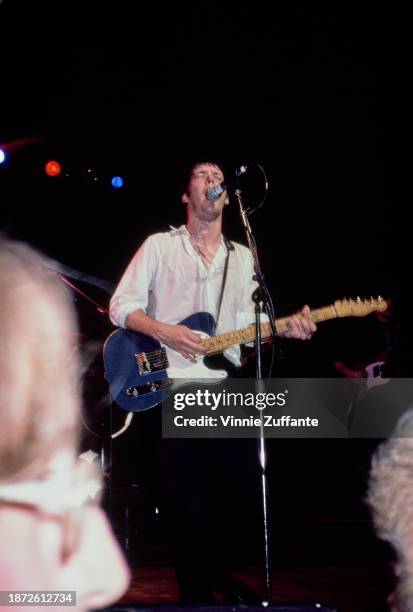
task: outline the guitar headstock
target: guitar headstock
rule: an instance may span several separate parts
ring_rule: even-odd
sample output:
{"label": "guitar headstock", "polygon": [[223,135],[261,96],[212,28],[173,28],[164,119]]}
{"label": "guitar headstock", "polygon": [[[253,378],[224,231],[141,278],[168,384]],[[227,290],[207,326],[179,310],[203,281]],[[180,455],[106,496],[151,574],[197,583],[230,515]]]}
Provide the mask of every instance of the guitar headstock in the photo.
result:
{"label": "guitar headstock", "polygon": [[359,298],[338,300],[334,302],[334,308],[338,317],[356,316],[359,317],[365,316],[373,312],[383,312],[388,309],[388,304],[386,300],[380,296],[376,298],[363,299]]}

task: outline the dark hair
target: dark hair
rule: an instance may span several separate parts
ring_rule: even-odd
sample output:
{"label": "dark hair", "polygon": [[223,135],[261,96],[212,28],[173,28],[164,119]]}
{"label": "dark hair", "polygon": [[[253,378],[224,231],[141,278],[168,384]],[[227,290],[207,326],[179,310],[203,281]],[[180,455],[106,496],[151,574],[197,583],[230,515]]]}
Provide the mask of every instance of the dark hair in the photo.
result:
{"label": "dark hair", "polygon": [[187,190],[194,170],[196,167],[204,164],[216,166],[222,171],[225,177],[225,167],[223,163],[219,160],[215,159],[205,159],[199,158],[199,160],[193,160],[185,165],[182,174],[180,189],[180,195],[187,194]]}

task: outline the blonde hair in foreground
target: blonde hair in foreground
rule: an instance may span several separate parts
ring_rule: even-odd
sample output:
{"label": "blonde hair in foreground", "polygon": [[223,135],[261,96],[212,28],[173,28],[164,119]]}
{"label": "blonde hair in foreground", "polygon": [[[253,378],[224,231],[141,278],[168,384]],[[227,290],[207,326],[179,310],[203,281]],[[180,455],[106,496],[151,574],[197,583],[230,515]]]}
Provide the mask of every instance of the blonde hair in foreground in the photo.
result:
{"label": "blonde hair in foreground", "polygon": [[413,410],[411,409],[401,417],[392,438],[381,444],[373,459],[369,484],[368,501],[372,509],[374,521],[379,536],[390,543],[396,552],[398,561],[395,570],[398,580],[396,591],[398,612],[411,612],[413,608]]}
{"label": "blonde hair in foreground", "polygon": [[76,323],[73,308],[65,288],[57,275],[47,268],[42,256],[30,246],[0,236],[0,406],[2,425],[0,432],[0,482],[14,481],[30,478],[41,478],[48,462],[58,450],[67,449],[75,453],[76,448],[80,407],[78,364],[75,348]]}

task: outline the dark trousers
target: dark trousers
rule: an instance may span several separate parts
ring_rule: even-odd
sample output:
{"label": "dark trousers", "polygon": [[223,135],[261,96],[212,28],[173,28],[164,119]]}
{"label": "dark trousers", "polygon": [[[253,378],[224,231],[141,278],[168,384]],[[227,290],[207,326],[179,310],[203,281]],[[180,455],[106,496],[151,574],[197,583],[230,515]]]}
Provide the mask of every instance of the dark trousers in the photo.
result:
{"label": "dark trousers", "polygon": [[176,571],[182,601],[191,602],[209,601],[211,591],[217,588],[236,563],[240,549],[245,549],[247,537],[260,538],[258,517],[260,505],[256,445],[256,440],[248,439],[163,439],[161,454],[161,480],[170,531],[176,554]]}
{"label": "dark trousers", "polygon": [[[240,561],[250,561],[250,550],[260,548],[262,524],[257,445],[256,439],[169,439],[161,437],[161,405],[141,415],[141,420],[144,424],[144,443],[152,457],[159,456],[160,494],[162,513],[174,549],[176,560],[176,573],[182,601],[194,603],[211,602],[211,592]],[[215,368],[225,367],[233,378],[238,376],[235,368],[228,367],[228,361],[215,359]]]}

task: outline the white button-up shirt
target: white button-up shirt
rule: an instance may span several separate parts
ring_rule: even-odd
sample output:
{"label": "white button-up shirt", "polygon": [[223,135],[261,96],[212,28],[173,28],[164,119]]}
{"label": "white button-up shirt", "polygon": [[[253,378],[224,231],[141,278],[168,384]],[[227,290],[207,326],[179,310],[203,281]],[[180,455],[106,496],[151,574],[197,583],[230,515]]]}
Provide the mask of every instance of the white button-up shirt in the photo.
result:
{"label": "white button-up shirt", "polygon": [[[190,235],[185,225],[163,233],[159,233],[149,236],[131,260],[111,300],[110,307],[110,319],[116,325],[124,328],[127,316],[135,310],[142,310],[153,319],[170,324],[177,324],[187,317],[198,312],[207,312],[216,317],[227,253],[225,243],[222,237],[220,246],[210,266],[206,267],[190,241]],[[254,322],[254,306],[251,297],[257,285],[253,278],[254,273],[251,253],[245,246],[233,242],[234,250],[230,251],[227,277],[216,334],[224,333],[243,328]],[[227,358],[236,365],[240,365],[240,347],[235,345],[224,351]]]}

